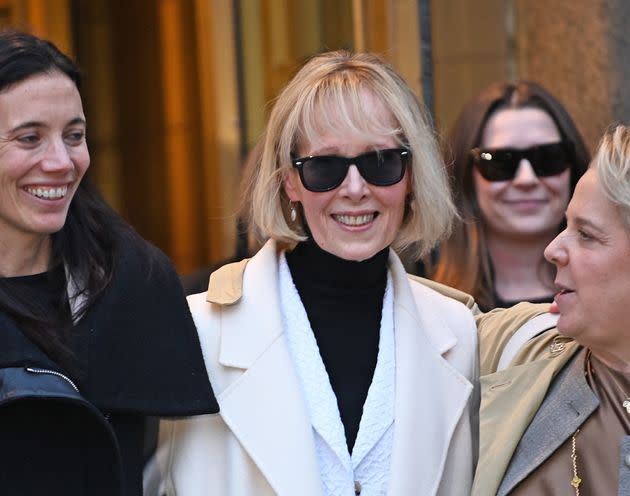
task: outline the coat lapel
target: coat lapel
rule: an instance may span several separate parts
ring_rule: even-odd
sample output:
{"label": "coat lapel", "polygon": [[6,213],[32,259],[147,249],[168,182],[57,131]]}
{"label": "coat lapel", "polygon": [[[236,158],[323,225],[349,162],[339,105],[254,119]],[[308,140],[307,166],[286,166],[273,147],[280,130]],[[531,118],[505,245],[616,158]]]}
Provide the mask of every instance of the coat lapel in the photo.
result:
{"label": "coat lapel", "polygon": [[311,425],[285,339],[279,308],[278,291],[268,289],[278,287],[277,253],[274,244],[268,243],[248,264],[244,272],[242,301],[234,307],[224,307],[222,311],[221,332],[220,363],[225,366],[243,369],[243,373],[218,397],[222,417],[274,490],[280,494],[321,495],[321,485],[315,452]]}
{"label": "coat lapel", "polygon": [[496,494],[518,443],[545,397],[553,378],[575,352],[578,348],[571,342],[560,356],[538,360],[509,368],[481,377],[480,442],[480,458],[477,466],[472,493],[475,496],[486,496],[490,494]]}
{"label": "coat lapel", "polygon": [[420,285],[414,285],[415,296],[408,283],[407,277],[399,260],[395,257],[389,256],[394,283],[394,302],[396,365],[396,388],[394,441],[389,495],[413,494],[432,495],[437,493],[452,435],[467,405],[472,389],[471,383],[449,364],[442,355],[457,344],[457,339],[440,316],[434,305],[436,297],[432,291]]}
{"label": "coat lapel", "polygon": [[520,482],[539,466],[582,425],[600,403],[588,385],[584,376],[583,361],[575,359],[583,355],[577,355],[554,380],[544,400],[534,418],[523,435],[518,445],[506,472],[498,492],[499,496],[506,495]]}

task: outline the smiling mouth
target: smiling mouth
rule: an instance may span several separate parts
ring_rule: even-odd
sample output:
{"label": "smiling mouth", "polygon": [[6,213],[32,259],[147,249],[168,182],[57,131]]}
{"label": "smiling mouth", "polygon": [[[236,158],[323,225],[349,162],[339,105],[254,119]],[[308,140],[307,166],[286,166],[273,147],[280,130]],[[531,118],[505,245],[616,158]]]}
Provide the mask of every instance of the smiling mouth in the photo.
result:
{"label": "smiling mouth", "polygon": [[538,206],[543,205],[547,203],[545,200],[535,199],[524,199],[522,200],[514,200],[506,201],[506,204],[518,207],[521,206]]}
{"label": "smiling mouth", "polygon": [[351,226],[360,226],[368,224],[376,218],[377,214],[375,212],[370,214],[356,215],[357,216],[345,214],[341,215],[334,214],[333,217],[336,221],[344,225]]}
{"label": "smiling mouth", "polygon": [[25,187],[24,190],[33,196],[42,199],[55,200],[64,198],[66,196],[68,189],[68,185],[60,187]]}

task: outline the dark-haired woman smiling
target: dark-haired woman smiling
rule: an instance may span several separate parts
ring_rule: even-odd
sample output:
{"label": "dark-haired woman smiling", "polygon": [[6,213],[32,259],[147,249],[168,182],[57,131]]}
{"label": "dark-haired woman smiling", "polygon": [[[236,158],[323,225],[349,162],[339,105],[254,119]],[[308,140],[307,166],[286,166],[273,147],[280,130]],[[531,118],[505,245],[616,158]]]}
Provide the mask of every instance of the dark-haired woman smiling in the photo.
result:
{"label": "dark-haired woman smiling", "polygon": [[74,63],[48,42],[24,33],[0,33],[0,446],[0,491],[3,495],[126,496],[142,494],[143,441],[147,417],[197,414],[217,411],[203,366],[198,340],[175,272],[163,254],[145,242],[111,210],[83,179],[90,163],[86,139],[86,121],[79,92],[79,72]]}
{"label": "dark-haired woman smiling", "polygon": [[513,83],[495,83],[486,88],[463,109],[450,135],[446,156],[454,184],[455,198],[461,217],[451,235],[440,247],[439,261],[431,277],[435,280],[471,294],[483,310],[510,306],[520,301],[549,302],[553,299],[553,267],[543,258],[543,250],[561,229],[566,208],[575,184],[588,165],[589,155],[578,130],[566,110],[556,98],[538,84],[526,80]]}

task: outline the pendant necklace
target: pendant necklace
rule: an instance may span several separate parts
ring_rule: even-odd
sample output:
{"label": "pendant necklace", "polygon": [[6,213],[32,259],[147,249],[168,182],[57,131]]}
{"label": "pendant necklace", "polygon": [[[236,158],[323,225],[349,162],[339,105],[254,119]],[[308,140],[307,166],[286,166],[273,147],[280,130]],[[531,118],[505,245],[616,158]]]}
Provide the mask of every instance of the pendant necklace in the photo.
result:
{"label": "pendant necklace", "polygon": [[573,473],[573,477],[570,483],[575,490],[576,496],[580,496],[580,491],[579,487],[582,481],[583,480],[579,477],[577,463],[576,440],[577,436],[579,432],[579,428],[572,434],[571,453],[571,457]]}

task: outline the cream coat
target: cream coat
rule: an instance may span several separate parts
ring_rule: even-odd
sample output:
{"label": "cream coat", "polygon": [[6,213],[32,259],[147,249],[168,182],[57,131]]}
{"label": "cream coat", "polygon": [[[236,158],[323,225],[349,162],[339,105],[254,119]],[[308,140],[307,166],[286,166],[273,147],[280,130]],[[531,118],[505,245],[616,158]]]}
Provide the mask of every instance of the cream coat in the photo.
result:
{"label": "cream coat", "polygon": [[[276,245],[270,241],[253,259],[224,267],[212,275],[208,292],[190,297],[189,302],[198,330],[208,372],[221,409],[219,415],[162,423],[161,452],[162,491],[171,496],[248,496],[285,495],[318,496],[322,495],[311,425],[283,333],[278,295],[278,257]],[[478,372],[476,330],[471,312],[463,305],[430,289],[416,278],[408,278],[398,257],[391,251],[389,261],[394,287],[394,316],[396,371],[395,428],[388,495],[469,495],[476,456],[476,387]]]}

